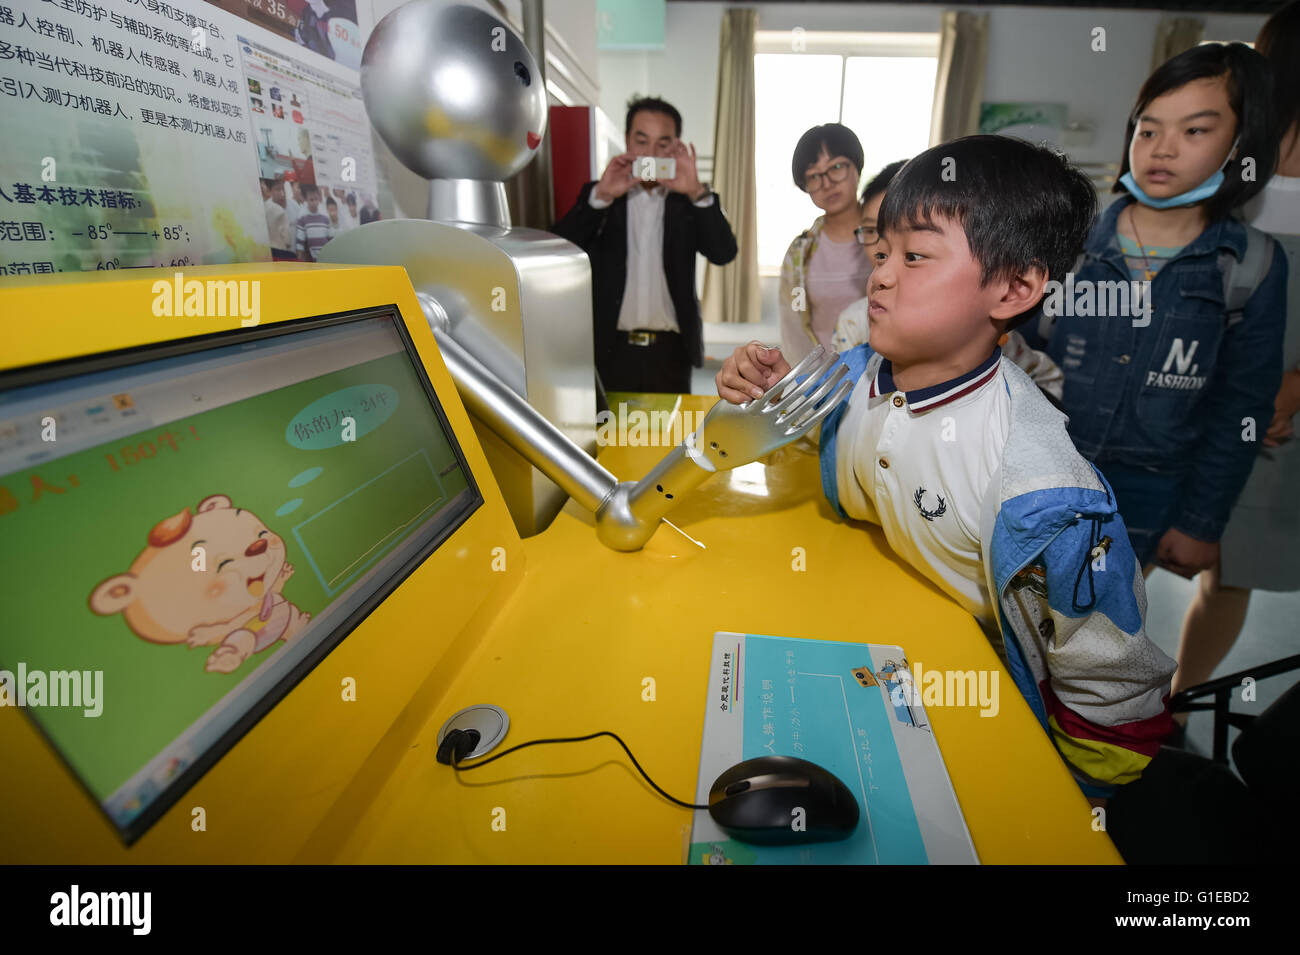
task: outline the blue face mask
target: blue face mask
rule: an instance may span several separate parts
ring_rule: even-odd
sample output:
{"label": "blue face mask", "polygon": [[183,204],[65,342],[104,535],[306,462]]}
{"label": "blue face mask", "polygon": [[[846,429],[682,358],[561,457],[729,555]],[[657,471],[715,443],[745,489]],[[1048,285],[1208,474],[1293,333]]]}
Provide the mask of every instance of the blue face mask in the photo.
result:
{"label": "blue face mask", "polygon": [[1214,195],[1225,180],[1224,169],[1235,151],[1241,137],[1237,137],[1227,157],[1216,172],[1208,179],[1197,187],[1180,194],[1164,198],[1154,198],[1145,193],[1137,184],[1131,172],[1125,173],[1119,180],[1137,201],[1150,208],[1161,209],[1191,205]]}

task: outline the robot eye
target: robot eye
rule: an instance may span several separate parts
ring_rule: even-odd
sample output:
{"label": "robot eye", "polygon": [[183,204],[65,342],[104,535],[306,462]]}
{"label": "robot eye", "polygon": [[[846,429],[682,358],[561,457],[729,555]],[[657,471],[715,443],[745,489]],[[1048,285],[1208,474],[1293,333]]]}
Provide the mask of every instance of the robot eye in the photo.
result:
{"label": "robot eye", "polygon": [[514,71],[516,76],[524,87],[528,87],[531,83],[531,78],[530,73],[526,65],[519,61],[514,62]]}

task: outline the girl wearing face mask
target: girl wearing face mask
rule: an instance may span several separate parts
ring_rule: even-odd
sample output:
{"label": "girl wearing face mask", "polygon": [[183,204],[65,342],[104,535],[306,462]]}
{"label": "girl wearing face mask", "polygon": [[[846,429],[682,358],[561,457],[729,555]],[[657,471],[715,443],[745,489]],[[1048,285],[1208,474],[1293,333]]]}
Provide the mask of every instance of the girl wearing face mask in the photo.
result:
{"label": "girl wearing face mask", "polygon": [[[1149,569],[1153,562],[1187,578],[1216,564],[1221,536],[1267,432],[1281,376],[1287,265],[1283,251],[1268,237],[1235,218],[1232,212],[1262,189],[1276,165],[1278,148],[1270,69],[1263,57],[1241,43],[1201,45],[1172,58],[1147,78],[1130,115],[1117,198],[1101,216],[1063,294],[1046,298],[1040,331],[1048,338],[1048,352],[1065,373],[1063,403],[1074,444],[1108,479],[1139,560]],[[1247,285],[1246,295],[1225,290],[1225,271],[1234,285]]]}
{"label": "girl wearing face mask", "polygon": [[864,248],[854,235],[862,220],[858,191],[864,152],[854,132],[839,123],[831,123],[809,129],[798,141],[791,164],[795,186],[806,192],[823,214],[791,243],[782,265],[779,290],[783,355],[794,365],[820,344],[831,345],[839,315],[845,307],[862,296],[871,269]]}
{"label": "girl wearing face mask", "polygon": [[1274,401],[1274,413],[1252,473],[1235,507],[1221,543],[1220,565],[1199,574],[1197,591],[1184,620],[1172,693],[1209,680],[1236,640],[1245,620],[1252,589],[1292,592],[1300,588],[1300,445],[1295,437],[1300,406],[1300,264],[1300,0],[1295,0],[1268,19],[1257,38],[1256,49],[1274,66],[1278,130],[1282,131],[1281,155],[1276,172],[1258,195],[1242,208],[1245,220],[1271,234],[1287,254],[1289,270],[1283,379]]}

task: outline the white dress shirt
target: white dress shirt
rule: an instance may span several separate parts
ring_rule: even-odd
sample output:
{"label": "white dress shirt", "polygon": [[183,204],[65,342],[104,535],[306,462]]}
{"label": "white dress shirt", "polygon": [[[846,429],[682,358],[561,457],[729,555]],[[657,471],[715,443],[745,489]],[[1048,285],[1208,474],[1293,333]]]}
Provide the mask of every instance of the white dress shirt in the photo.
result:
{"label": "white dress shirt", "polygon": [[[638,184],[629,191],[627,207],[627,279],[617,325],[619,331],[628,332],[640,330],[680,332],[668,287],[663,263],[664,211],[668,190],[661,184],[649,189]],[[606,209],[612,202],[596,198],[594,186],[589,195],[589,205],[595,209]],[[694,204],[700,208],[707,208],[715,201],[712,192]]]}

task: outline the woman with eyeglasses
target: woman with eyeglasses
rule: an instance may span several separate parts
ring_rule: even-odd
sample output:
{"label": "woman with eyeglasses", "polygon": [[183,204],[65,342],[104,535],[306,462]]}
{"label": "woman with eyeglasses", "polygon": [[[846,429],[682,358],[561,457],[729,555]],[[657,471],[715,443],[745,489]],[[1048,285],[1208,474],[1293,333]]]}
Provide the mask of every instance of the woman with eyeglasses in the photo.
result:
{"label": "woman with eyeglasses", "polygon": [[811,128],[800,139],[793,154],[792,173],[795,185],[806,192],[823,214],[791,243],[782,265],[779,296],[783,353],[793,366],[819,344],[831,345],[838,317],[845,307],[862,296],[871,267],[855,231],[861,224],[861,207],[857,196],[864,151],[854,132],[839,123],[831,123]]}

